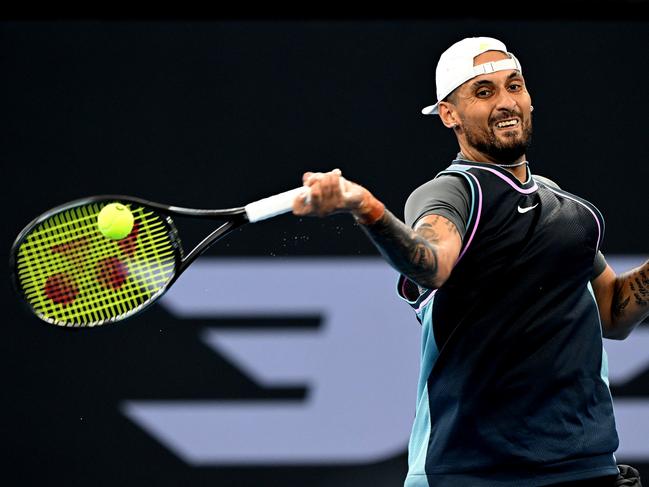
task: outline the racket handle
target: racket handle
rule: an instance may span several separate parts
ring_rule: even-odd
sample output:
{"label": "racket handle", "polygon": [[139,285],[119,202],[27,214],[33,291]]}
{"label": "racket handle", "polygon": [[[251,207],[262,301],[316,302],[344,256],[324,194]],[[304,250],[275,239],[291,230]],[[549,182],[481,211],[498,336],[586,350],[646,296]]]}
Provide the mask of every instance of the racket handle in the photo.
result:
{"label": "racket handle", "polygon": [[254,223],[263,220],[282,214],[286,213],[291,211],[293,202],[297,196],[309,191],[309,188],[303,186],[298,188],[281,193],[250,203],[245,206],[245,211],[249,221]]}

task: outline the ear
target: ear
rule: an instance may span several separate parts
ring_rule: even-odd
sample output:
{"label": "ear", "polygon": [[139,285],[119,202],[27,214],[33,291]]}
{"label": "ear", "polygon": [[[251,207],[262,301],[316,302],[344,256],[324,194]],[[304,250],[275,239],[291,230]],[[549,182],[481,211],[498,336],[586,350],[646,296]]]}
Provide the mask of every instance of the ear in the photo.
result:
{"label": "ear", "polygon": [[439,103],[438,109],[440,118],[443,124],[448,128],[456,128],[459,124],[460,120],[454,105],[452,103],[443,101]]}

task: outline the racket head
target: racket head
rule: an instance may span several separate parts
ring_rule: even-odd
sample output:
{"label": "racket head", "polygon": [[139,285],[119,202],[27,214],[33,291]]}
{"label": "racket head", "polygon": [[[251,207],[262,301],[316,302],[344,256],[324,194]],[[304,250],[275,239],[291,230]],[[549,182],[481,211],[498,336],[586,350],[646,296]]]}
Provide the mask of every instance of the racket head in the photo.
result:
{"label": "racket head", "polygon": [[[14,287],[32,313],[45,322],[66,327],[90,327],[120,321],[134,315],[151,304],[165,292],[177,276],[183,260],[183,251],[177,230],[171,217],[163,212],[160,205],[127,196],[108,195],[80,199],[49,210],[26,226],[17,237],[11,250],[10,271]],[[130,234],[121,240],[111,240],[100,232],[97,225],[97,217],[103,206],[115,202],[126,205],[134,216],[134,224]]]}

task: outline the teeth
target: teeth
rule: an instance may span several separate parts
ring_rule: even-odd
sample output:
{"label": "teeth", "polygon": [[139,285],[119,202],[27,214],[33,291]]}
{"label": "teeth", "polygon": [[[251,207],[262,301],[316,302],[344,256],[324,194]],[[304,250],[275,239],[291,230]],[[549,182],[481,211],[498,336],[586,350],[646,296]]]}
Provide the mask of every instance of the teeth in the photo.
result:
{"label": "teeth", "polygon": [[499,128],[500,128],[517,125],[519,121],[515,120],[507,120],[505,121],[499,122],[495,125]]}

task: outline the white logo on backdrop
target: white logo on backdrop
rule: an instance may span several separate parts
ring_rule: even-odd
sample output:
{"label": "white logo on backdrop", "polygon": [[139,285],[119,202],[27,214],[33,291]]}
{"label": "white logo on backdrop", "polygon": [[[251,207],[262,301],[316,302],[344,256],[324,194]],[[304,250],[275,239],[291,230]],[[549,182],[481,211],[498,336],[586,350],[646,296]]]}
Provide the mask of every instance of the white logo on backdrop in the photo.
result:
{"label": "white logo on backdrop", "polygon": [[393,457],[406,449],[415,407],[419,354],[419,326],[410,307],[399,301],[396,295],[396,273],[383,261],[371,258],[339,259],[203,259],[190,268],[162,301],[166,309],[177,317],[262,316],[321,316],[321,326],[315,330],[235,330],[207,329],[201,339],[263,387],[304,385],[307,389],[305,400],[177,401],[129,401],[122,406],[126,415],[190,464],[205,465],[234,464],[320,464],[367,463]]}
{"label": "white logo on backdrop", "polygon": [[[396,273],[379,258],[203,259],[190,268],[161,302],[168,311],[180,318],[241,316],[320,316],[323,322],[318,330],[242,330],[206,329],[200,338],[258,384],[265,387],[302,386],[308,389],[304,400],[237,400],[127,401],[121,405],[123,413],[190,465],[276,465],[370,463],[390,458],[406,451],[415,405],[419,355],[419,327],[410,308],[395,296]],[[649,397],[615,399],[616,421],[621,441],[617,459],[648,461]],[[623,385],[649,368],[649,329],[639,328],[625,341],[605,340],[611,384]],[[641,258],[608,258],[618,273],[640,262]]]}

